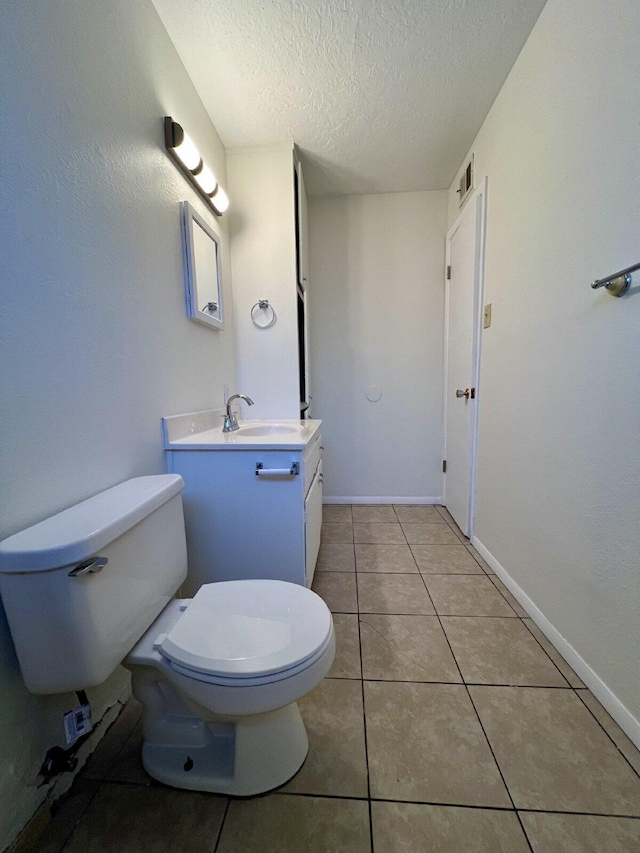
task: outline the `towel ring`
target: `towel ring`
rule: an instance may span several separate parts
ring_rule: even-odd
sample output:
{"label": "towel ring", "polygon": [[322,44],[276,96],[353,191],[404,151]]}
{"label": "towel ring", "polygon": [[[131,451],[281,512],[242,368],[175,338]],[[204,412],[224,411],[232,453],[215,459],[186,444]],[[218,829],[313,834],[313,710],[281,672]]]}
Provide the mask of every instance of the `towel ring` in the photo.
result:
{"label": "towel ring", "polygon": [[[253,305],[250,313],[253,324],[258,328],[265,329],[270,327],[275,323],[277,316],[273,306],[271,306],[268,300],[260,300]],[[265,323],[261,323],[257,322],[255,314],[256,314],[256,309],[271,312],[271,318]]]}

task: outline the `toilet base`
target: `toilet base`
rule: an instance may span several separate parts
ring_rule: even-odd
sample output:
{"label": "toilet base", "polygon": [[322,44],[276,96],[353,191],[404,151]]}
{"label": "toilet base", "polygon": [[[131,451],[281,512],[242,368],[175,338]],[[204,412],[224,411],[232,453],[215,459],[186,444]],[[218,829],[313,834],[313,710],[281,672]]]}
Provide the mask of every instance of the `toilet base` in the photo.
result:
{"label": "toilet base", "polygon": [[175,787],[244,797],[260,794],[281,786],[296,774],[305,760],[308,750],[308,737],[296,702],[266,713],[225,720],[204,721],[190,714],[170,714],[164,717],[160,726],[154,724],[148,738],[146,731],[142,752],[143,766],[150,776],[165,784]]}

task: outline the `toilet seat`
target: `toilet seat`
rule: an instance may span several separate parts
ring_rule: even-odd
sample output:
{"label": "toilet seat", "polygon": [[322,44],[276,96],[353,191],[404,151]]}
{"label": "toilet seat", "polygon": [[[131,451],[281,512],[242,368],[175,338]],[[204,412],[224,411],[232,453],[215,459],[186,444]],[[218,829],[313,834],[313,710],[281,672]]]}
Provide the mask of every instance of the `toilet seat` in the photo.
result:
{"label": "toilet seat", "polygon": [[232,686],[257,685],[287,678],[310,666],[325,653],[332,640],[332,616],[322,599],[305,587],[281,581],[267,580],[241,580],[203,585],[168,633],[157,637],[154,646],[176,672],[196,680]]}
{"label": "toilet seat", "polygon": [[292,677],[309,668],[326,654],[332,643],[332,635],[330,634],[320,649],[309,658],[292,667],[282,671],[262,676],[236,676],[228,677],[209,674],[191,670],[173,661],[168,661],[170,668],[174,671],[190,679],[215,685],[231,687],[250,687],[276,683]]}

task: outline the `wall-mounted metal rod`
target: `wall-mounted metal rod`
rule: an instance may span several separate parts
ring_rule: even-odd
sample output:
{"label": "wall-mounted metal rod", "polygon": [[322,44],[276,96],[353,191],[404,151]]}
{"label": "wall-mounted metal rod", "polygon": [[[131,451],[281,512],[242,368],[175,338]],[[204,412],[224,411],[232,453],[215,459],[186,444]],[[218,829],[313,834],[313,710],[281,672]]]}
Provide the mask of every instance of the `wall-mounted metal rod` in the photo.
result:
{"label": "wall-mounted metal rod", "polygon": [[627,268],[617,272],[610,276],[592,282],[591,287],[594,289],[605,287],[610,294],[616,296],[622,296],[627,290],[631,283],[631,273],[640,269],[640,262]]}

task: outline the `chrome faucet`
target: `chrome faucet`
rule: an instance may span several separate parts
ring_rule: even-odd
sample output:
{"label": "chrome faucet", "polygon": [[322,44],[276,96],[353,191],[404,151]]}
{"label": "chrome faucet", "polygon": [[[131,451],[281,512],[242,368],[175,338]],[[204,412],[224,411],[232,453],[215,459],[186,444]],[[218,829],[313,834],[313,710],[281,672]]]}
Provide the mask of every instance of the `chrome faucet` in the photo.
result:
{"label": "chrome faucet", "polygon": [[231,409],[231,403],[236,399],[242,399],[250,406],[254,404],[252,399],[245,395],[241,394],[234,394],[228,398],[226,406],[226,415],[224,416],[224,421],[223,432],[226,433],[240,429],[236,415]]}

